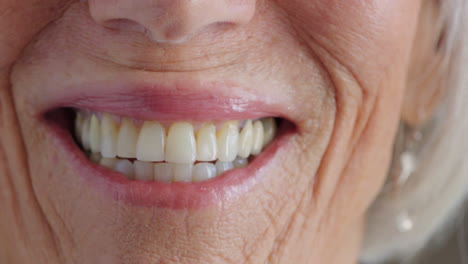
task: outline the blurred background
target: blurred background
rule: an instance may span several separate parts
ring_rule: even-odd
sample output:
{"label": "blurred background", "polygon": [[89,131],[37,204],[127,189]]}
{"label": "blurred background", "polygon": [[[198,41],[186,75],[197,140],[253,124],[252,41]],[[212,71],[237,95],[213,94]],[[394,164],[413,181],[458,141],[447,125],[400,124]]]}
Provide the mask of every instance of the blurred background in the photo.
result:
{"label": "blurred background", "polygon": [[466,212],[468,208],[468,204],[463,211],[461,211],[459,216],[452,222],[450,227],[446,232],[447,236],[436,239],[432,242],[432,246],[422,252],[424,253],[409,261],[388,262],[387,264],[468,264],[468,218]]}

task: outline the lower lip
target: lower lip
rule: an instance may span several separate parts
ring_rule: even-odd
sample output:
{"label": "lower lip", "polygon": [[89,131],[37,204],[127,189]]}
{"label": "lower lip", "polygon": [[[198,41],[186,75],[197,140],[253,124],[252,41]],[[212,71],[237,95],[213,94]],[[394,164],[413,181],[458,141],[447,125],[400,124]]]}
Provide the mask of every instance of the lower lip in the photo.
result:
{"label": "lower lip", "polygon": [[136,181],[125,178],[122,174],[92,163],[77,146],[68,130],[58,123],[48,122],[52,130],[55,144],[62,147],[65,152],[64,156],[70,159],[75,171],[82,175],[85,181],[102,193],[108,194],[114,199],[135,206],[174,209],[197,209],[210,207],[223,204],[236,200],[251,189],[265,177],[264,169],[273,162],[279,149],[286,150],[289,136],[293,129],[283,128],[278,134],[277,138],[257,157],[246,167],[241,169],[235,169],[225,173],[221,176],[206,181],[194,183],[186,183],[182,182],[166,183],[154,181]]}

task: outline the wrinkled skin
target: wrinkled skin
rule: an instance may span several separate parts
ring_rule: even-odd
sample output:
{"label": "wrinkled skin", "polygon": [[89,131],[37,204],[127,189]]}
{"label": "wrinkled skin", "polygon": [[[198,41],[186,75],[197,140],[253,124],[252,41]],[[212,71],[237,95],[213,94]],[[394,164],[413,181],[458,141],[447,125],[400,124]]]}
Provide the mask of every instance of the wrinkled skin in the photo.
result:
{"label": "wrinkled skin", "polygon": [[[410,62],[415,67],[412,51],[416,34],[421,7],[420,0],[317,0],[259,1],[205,0],[201,1],[163,0],[93,0],[87,1],[45,0],[3,0],[0,4],[0,130],[0,258],[9,263],[355,263],[358,257],[367,208],[377,195],[385,179],[394,137],[401,114],[399,110],[406,92]],[[56,146],[48,127],[38,116],[48,94],[65,92],[65,84],[76,81],[121,78],[152,80],[162,76],[173,79],[236,80],[244,90],[268,95],[287,107],[289,119],[297,125],[297,132],[262,171],[263,181],[236,199],[221,202],[208,208],[176,210],[133,206],[104,196],[86,184],[61,153],[67,151]]]}

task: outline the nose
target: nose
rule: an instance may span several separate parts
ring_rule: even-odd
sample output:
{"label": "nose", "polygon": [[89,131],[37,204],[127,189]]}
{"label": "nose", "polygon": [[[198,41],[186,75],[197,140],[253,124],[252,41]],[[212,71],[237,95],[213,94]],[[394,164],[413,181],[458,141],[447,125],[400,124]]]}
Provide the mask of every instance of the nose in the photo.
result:
{"label": "nose", "polygon": [[177,43],[183,42],[205,29],[218,27],[222,24],[227,24],[234,27],[246,24],[254,17],[256,0],[89,0],[89,7],[92,18],[98,23],[106,27],[122,30],[127,30],[145,32],[153,41]]}

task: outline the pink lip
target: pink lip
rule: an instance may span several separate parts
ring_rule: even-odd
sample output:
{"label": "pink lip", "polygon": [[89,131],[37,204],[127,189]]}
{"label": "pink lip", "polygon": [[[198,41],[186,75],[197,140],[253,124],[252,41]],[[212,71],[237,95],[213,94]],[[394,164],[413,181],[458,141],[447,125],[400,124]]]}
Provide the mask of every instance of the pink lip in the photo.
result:
{"label": "pink lip", "polygon": [[58,95],[50,108],[65,107],[73,107],[100,112],[106,112],[142,120],[158,120],[162,121],[175,120],[203,121],[208,120],[230,120],[253,119],[268,116],[283,117],[287,111],[281,104],[275,104],[265,95],[259,95],[242,91],[238,86],[232,84],[213,82],[206,85],[190,85],[183,83],[173,83],[169,85],[159,85],[144,83],[125,83],[102,82],[98,83],[83,84],[78,87],[70,87],[65,95]]}
{"label": "pink lip", "polygon": [[[127,179],[119,173],[91,163],[81,150],[76,145],[69,131],[62,125],[57,122],[48,122],[52,129],[54,140],[58,146],[62,146],[63,153],[72,163],[75,170],[79,172],[88,183],[99,191],[121,201],[137,206],[179,209],[195,209],[208,207],[234,200],[247,192],[260,181],[264,178],[263,169],[273,162],[279,149],[286,149],[289,136],[293,133],[292,127],[283,127],[278,136],[268,147],[245,168],[232,170],[221,176],[208,181],[196,183],[172,183],[133,181]],[[183,90],[175,90],[147,85],[133,86],[118,86],[109,91],[101,91],[96,83],[88,86],[76,94],[70,93],[53,104],[53,108],[64,107],[74,107],[96,111],[107,112],[137,119],[158,120],[212,120],[245,119],[269,116],[284,116],[278,106],[259,100],[254,96],[240,97],[228,97],[206,93],[196,93]]]}

